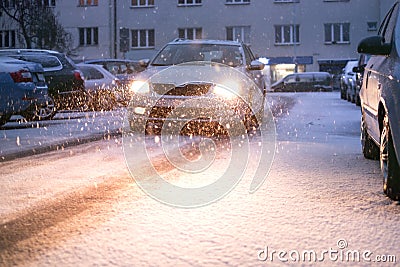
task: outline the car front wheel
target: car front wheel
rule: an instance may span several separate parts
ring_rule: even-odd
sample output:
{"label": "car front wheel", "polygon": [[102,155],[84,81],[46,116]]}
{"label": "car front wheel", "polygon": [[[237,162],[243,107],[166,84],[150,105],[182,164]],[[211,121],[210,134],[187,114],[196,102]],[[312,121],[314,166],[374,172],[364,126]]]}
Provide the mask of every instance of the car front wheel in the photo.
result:
{"label": "car front wheel", "polygon": [[387,114],[386,114],[383,121],[383,127],[381,135],[380,148],[380,164],[383,176],[383,190],[386,195],[390,198],[394,200],[398,200],[400,196],[400,168],[395,152],[392,138],[390,130],[389,120]]}

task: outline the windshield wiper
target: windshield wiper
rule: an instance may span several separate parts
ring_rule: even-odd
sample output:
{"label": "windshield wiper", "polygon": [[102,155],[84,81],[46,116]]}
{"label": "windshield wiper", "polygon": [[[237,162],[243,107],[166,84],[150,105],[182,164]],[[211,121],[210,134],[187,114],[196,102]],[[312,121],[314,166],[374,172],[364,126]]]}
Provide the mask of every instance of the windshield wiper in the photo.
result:
{"label": "windshield wiper", "polygon": [[152,63],[151,66],[169,66],[172,64],[168,64],[156,63]]}

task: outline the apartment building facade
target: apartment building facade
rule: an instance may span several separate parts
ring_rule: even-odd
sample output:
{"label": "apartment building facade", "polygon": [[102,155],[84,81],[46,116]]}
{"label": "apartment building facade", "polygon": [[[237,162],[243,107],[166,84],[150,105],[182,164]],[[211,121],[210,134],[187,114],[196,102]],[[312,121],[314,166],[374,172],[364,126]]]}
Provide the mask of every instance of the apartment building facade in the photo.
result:
{"label": "apartment building facade", "polygon": [[[288,72],[299,71],[324,71],[337,72],[347,61],[358,57],[356,50],[358,43],[363,37],[376,34],[381,20],[394,1],[389,0],[222,0],[40,0],[55,11],[65,29],[72,34],[75,52],[75,60],[99,58],[124,58],[137,59],[150,58],[166,43],[176,38],[202,39],[200,38],[238,40],[249,44],[257,55],[266,59],[271,68],[272,79],[276,80]],[[20,47],[17,28],[12,29],[12,24],[3,22],[8,19],[1,15],[2,39],[0,47]],[[8,31],[8,40],[3,40]]]}

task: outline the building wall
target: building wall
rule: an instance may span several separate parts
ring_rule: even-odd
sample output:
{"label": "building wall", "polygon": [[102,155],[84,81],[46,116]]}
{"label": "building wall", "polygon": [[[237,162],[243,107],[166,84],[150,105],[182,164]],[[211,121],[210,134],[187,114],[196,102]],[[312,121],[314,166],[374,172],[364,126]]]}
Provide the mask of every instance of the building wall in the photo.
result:
{"label": "building wall", "polygon": [[[233,26],[250,26],[251,30],[249,43],[256,55],[269,58],[291,58],[306,57],[312,61],[303,68],[308,71],[314,71],[319,70],[321,61],[354,59],[358,57],[356,50],[359,40],[366,36],[375,35],[377,31],[368,31],[367,22],[377,22],[378,28],[382,17],[394,2],[393,0],[352,0],[346,1],[300,0],[296,3],[277,3],[273,0],[251,0],[250,4],[236,5],[226,4],[226,0],[202,0],[201,6],[180,7],[177,0],[155,0],[154,7],[135,8],[131,6],[131,0],[98,0],[98,6],[79,6],[79,0],[57,0],[55,10],[59,15],[60,21],[67,31],[72,33],[76,50],[75,60],[105,57],[130,58],[135,59],[150,58],[166,43],[178,37],[178,28],[189,28],[202,27],[202,38],[219,39],[226,39],[226,27]],[[119,46],[120,34],[120,28],[135,29],[155,29],[155,44],[153,49],[131,49],[127,52],[121,52]],[[325,44],[324,23],[343,23],[350,23],[350,44]],[[300,28],[300,41],[298,45],[275,45],[275,26],[282,24],[298,24]],[[79,46],[79,27],[99,27],[99,45]],[[116,10],[116,19],[114,20],[114,10]],[[4,21],[4,15],[0,19]]]}
{"label": "building wall", "polygon": [[[98,6],[78,6],[79,0],[57,0],[55,11],[59,15],[59,19],[65,30],[72,34],[74,44],[73,45],[75,49],[74,53],[78,55],[74,58],[77,60],[88,58],[95,58],[104,57],[108,58],[113,56],[112,43],[112,25],[113,21],[112,16],[112,9],[109,4],[109,0],[98,0]],[[79,43],[79,27],[91,27],[89,28],[98,27],[98,45],[80,46]]]}

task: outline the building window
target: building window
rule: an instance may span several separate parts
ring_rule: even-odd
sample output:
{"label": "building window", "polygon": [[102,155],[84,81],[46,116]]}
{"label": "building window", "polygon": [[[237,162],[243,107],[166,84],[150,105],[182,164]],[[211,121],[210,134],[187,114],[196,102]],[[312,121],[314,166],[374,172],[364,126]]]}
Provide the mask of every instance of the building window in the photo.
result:
{"label": "building window", "polygon": [[134,7],[154,7],[154,2],[156,1],[152,0],[131,0],[131,6]]}
{"label": "building window", "polygon": [[290,45],[299,44],[300,42],[300,32],[299,30],[300,26],[298,25],[275,25],[275,44],[278,45]]}
{"label": "building window", "polygon": [[142,29],[144,30],[131,30],[132,40],[131,48],[154,48],[155,44],[155,33],[153,29],[151,30],[146,30]]}
{"label": "building window", "polygon": [[202,4],[202,0],[178,0],[178,6],[197,6]]}
{"label": "building window", "polygon": [[274,0],[274,3],[298,3],[301,1],[299,0]]}
{"label": "building window", "polygon": [[226,0],[226,4],[249,4],[250,2],[250,0]]}
{"label": "building window", "polygon": [[37,2],[39,6],[51,7],[55,7],[56,5],[56,0],[38,0]]}
{"label": "building window", "polygon": [[15,30],[6,30],[4,31],[0,31],[0,47],[3,48],[11,48],[15,47],[16,41],[16,34]]}
{"label": "building window", "polygon": [[325,29],[325,44],[348,44],[350,41],[350,23],[329,23],[324,25]]}
{"label": "building window", "polygon": [[180,28],[179,30],[178,28],[179,38],[194,40],[195,39],[202,39],[202,28]]}
{"label": "building window", "polygon": [[368,26],[367,30],[370,31],[377,31],[377,22],[367,22],[367,28]]}
{"label": "building window", "polygon": [[79,6],[98,6],[98,0],[79,0]]}
{"label": "building window", "polygon": [[15,0],[3,0],[2,3],[3,1],[3,6],[6,8],[15,8],[16,5]]}
{"label": "building window", "polygon": [[81,46],[85,46],[98,45],[98,28],[96,27],[92,28],[79,28],[79,36],[80,44]]}
{"label": "building window", "polygon": [[232,27],[228,27],[226,28],[227,32],[227,40],[230,40],[241,41],[245,43],[250,43],[250,26],[236,26]]}

